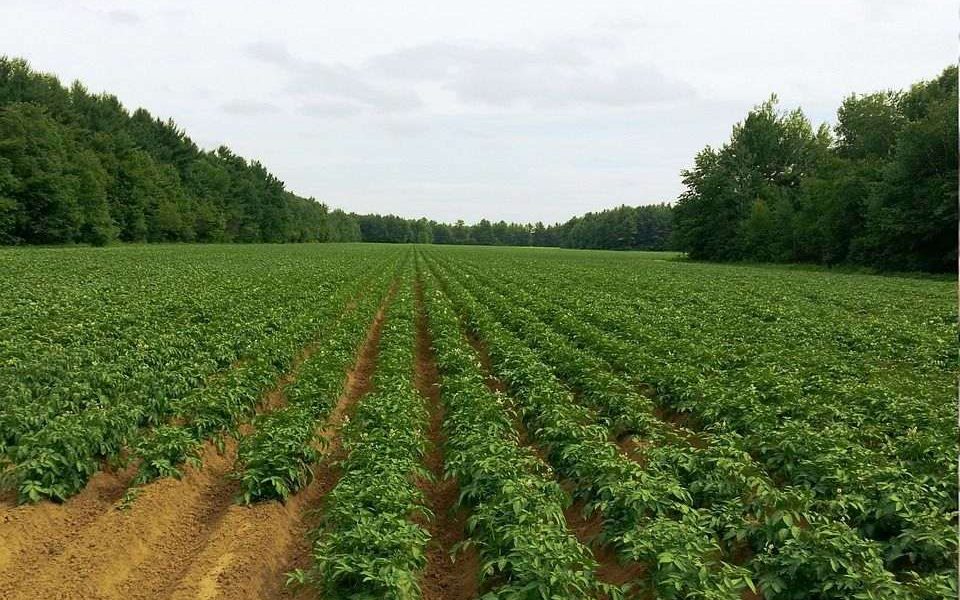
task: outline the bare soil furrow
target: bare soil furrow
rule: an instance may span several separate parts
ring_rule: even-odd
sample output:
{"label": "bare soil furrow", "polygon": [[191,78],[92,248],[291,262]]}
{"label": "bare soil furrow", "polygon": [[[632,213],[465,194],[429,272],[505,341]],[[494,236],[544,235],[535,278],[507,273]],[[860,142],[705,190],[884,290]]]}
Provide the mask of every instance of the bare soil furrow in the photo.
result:
{"label": "bare soil furrow", "polygon": [[[46,539],[51,545],[51,553],[34,559],[22,555],[17,558],[16,568],[8,570],[0,580],[4,598],[113,599],[151,597],[147,595],[128,595],[120,587],[125,579],[144,565],[156,564],[158,554],[182,540],[188,544],[230,504],[235,488],[234,482],[226,478],[235,450],[233,443],[228,443],[224,454],[218,453],[211,443],[203,449],[204,469],[187,468],[182,479],[161,479],[141,488],[138,496],[129,508],[121,509],[121,502],[115,502],[106,507],[98,506],[99,514],[68,539],[63,540],[65,530],[52,531]],[[140,582],[149,588],[151,582],[145,579]],[[28,563],[33,569],[23,568]]]}
{"label": "bare soil furrow", "polygon": [[0,598],[11,597],[11,581],[23,572],[23,565],[36,565],[62,552],[90,524],[116,504],[123,496],[135,473],[135,468],[131,466],[124,469],[113,471],[100,471],[93,476],[83,491],[61,504],[46,501],[35,505],[12,506],[0,513]]}
{"label": "bare soil furrow", "polygon": [[306,536],[317,518],[310,512],[335,485],[341,473],[334,465],[342,456],[339,428],[358,400],[368,392],[377,357],[385,307],[381,307],[374,320],[355,364],[348,373],[344,391],[319,434],[327,443],[324,462],[313,469],[313,482],[284,504],[274,501],[261,503],[248,507],[232,505],[201,551],[193,557],[189,569],[167,596],[178,600],[195,599],[255,599],[296,597],[296,591],[285,587],[285,573],[293,569],[306,567],[309,562],[310,546]]}
{"label": "bare soil furrow", "polygon": [[440,394],[438,369],[431,345],[431,339],[423,307],[423,290],[419,279],[416,285],[417,325],[415,379],[418,390],[427,403],[430,416],[425,464],[433,478],[433,482],[420,482],[428,505],[435,518],[425,525],[431,537],[427,550],[427,566],[421,578],[421,586],[425,600],[466,600],[476,598],[479,594],[479,558],[472,546],[454,557],[450,551],[464,539],[468,511],[456,507],[460,492],[456,478],[444,479],[444,447],[445,439],[443,431],[444,407]]}
{"label": "bare soil furrow", "polygon": [[[597,576],[599,580],[612,585],[621,585],[638,580],[644,576],[646,569],[640,562],[621,562],[613,548],[599,541],[603,527],[603,520],[600,511],[595,511],[587,517],[585,510],[585,503],[581,500],[572,504],[565,510],[564,514],[568,528],[575,534],[579,542],[592,550],[594,558],[598,563]],[[570,493],[570,487],[567,483],[563,487]]]}

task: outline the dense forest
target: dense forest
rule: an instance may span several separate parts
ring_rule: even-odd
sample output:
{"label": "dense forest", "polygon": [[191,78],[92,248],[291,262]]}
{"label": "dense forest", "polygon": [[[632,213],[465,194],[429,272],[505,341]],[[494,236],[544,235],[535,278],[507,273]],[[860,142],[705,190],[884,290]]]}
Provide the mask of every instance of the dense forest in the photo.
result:
{"label": "dense forest", "polygon": [[800,110],[780,111],[775,96],[752,110],[721,147],[703,149],[682,176],[686,188],[675,204],[624,206],[576,217],[562,224],[490,222],[445,224],[422,218],[351,214],[294,194],[259,162],[246,160],[222,146],[212,151],[200,149],[173,121],[156,118],[143,108],[130,112],[111,94],[92,94],[78,82],[66,88],[55,76],[33,71],[24,60],[0,57],[0,244],[38,244],[183,241],[190,242],[265,242],[352,241],[543,246],[610,249],[683,249],[694,259],[857,264],[885,270],[951,271],[957,267],[957,67],[949,67],[935,80],[916,84],[909,89],[848,96],[839,109],[835,127],[814,127]]}
{"label": "dense forest", "polygon": [[327,206],[285,191],[283,183],[257,162],[249,162],[224,147],[204,152],[171,121],[163,121],[142,108],[130,113],[113,95],[89,93],[79,82],[66,89],[54,76],[32,71],[24,60],[0,58],[0,244],[52,244],[76,242],[104,244],[114,240],[130,241],[275,242],[357,239],[357,224],[341,211],[328,211]]}
{"label": "dense forest", "polygon": [[937,79],[916,84],[908,90],[853,95],[842,101],[833,131],[824,126],[814,129],[801,110],[779,111],[775,97],[755,108],[734,128],[730,141],[719,148],[707,147],[697,155],[694,167],[683,173],[686,190],[676,202],[674,221],[677,244],[694,258],[713,260],[738,260],[863,265],[884,270],[956,271],[957,265],[958,193],[958,67],[948,67]]}

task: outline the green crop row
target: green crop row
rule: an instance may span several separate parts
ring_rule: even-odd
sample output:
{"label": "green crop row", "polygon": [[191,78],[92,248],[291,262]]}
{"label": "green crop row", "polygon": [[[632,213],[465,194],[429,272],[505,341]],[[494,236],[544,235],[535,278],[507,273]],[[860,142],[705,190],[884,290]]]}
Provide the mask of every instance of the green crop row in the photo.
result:
{"label": "green crop row", "polygon": [[[106,465],[136,461],[138,482],[181,473],[185,464],[197,464],[205,443],[236,436],[240,501],[285,500],[308,484],[318,460],[324,460],[322,428],[345,391],[346,373],[362,349],[374,372],[371,392],[346,405],[335,487],[321,502],[310,567],[291,575],[328,597],[419,600],[429,555],[425,490],[432,475],[423,465],[428,433],[428,405],[415,386],[417,318],[428,322],[443,403],[444,477],[456,480],[466,521],[463,544],[477,551],[482,597],[529,600],[631,597],[794,600],[857,598],[928,600],[957,597],[957,376],[955,283],[782,268],[699,264],[651,254],[525,249],[348,245],[9,249],[0,256],[0,490],[17,489],[21,501],[66,500]],[[572,499],[602,525],[599,540],[639,577],[617,588],[564,519]],[[488,388],[486,361],[508,392]],[[286,381],[284,405],[269,392]],[[370,358],[367,340],[379,339],[379,353]]]}
{"label": "green crop row", "polygon": [[[171,401],[185,396],[248,355],[259,339],[283,325],[285,304],[309,301],[308,289],[319,286],[315,291],[332,290],[353,278],[349,266],[357,266],[349,257],[335,258],[298,286],[280,285],[273,288],[253,284],[262,278],[291,277],[291,272],[304,269],[307,261],[286,259],[275,264],[262,257],[240,255],[234,269],[224,269],[224,256],[190,255],[197,264],[181,264],[178,257],[163,254],[154,259],[149,252],[131,264],[124,253],[114,263],[109,254],[101,257],[100,269],[79,269],[83,276],[70,290],[47,283],[47,296],[25,305],[21,297],[14,298],[19,313],[3,329],[7,336],[0,345],[0,357],[10,377],[0,379],[0,394],[5,400],[0,409],[0,450],[17,445],[21,436],[36,432],[57,416],[110,406],[118,399],[144,405],[146,424],[162,423]],[[68,272],[57,275],[70,282],[72,273]]]}
{"label": "green crop row", "polygon": [[180,477],[182,463],[198,461],[203,443],[207,438],[237,433],[236,427],[241,421],[254,416],[258,403],[283,374],[291,369],[296,356],[326,329],[343,318],[348,303],[364,290],[365,280],[361,277],[329,294],[319,303],[314,300],[312,309],[293,306],[276,330],[262,337],[253,357],[232,369],[204,388],[174,404],[174,417],[179,422],[157,426],[138,438],[131,455],[140,462],[135,482],[142,484],[157,478],[169,476]]}
{"label": "green crop row", "polygon": [[[602,309],[590,308],[591,301],[580,299],[577,313],[546,302],[530,304],[585,349],[606,359],[646,383],[654,382],[662,401],[670,402],[677,394],[688,400],[672,405],[701,416],[696,407],[708,403],[695,399],[709,397],[710,410],[716,412],[718,404],[729,408],[727,418],[707,421],[720,431],[735,439],[742,448],[760,457],[765,465],[787,481],[814,494],[811,510],[833,522],[852,525],[864,536],[879,540],[883,546],[883,556],[890,569],[903,573],[904,581],[916,581],[921,590],[956,589],[956,579],[952,569],[957,553],[956,522],[956,498],[949,490],[956,487],[950,479],[922,473],[914,474],[908,466],[878,455],[876,450],[841,440],[856,435],[841,423],[815,431],[811,425],[785,419],[786,426],[768,426],[762,419],[747,425],[731,427],[740,411],[733,407],[735,396],[708,387],[702,376],[694,376],[689,368],[657,360],[644,345],[623,341],[578,317],[583,313],[592,314],[598,319],[604,314]],[[836,532],[833,537],[850,543],[855,537]],[[607,316],[605,321],[610,329],[619,322]],[[941,452],[935,444],[926,449],[933,454]],[[774,560],[789,566],[789,560]],[[621,327],[640,327],[636,323]]]}
{"label": "green crop row", "polygon": [[376,276],[373,284],[354,301],[356,305],[346,312],[335,326],[325,331],[313,353],[300,366],[298,378],[286,391],[289,405],[253,418],[253,432],[238,439],[238,475],[241,485],[241,499],[245,503],[268,499],[284,500],[310,482],[311,467],[320,457],[320,449],[325,440],[319,436],[319,421],[327,416],[345,390],[345,374],[361,349],[377,310],[387,296],[393,270],[385,269]]}
{"label": "green crop row", "polygon": [[671,472],[650,470],[620,454],[615,444],[609,441],[606,429],[596,424],[592,413],[575,402],[571,394],[529,348],[515,338],[457,284],[437,269],[436,273],[470,329],[486,342],[496,374],[509,386],[520,406],[522,417],[530,432],[546,450],[551,464],[576,486],[575,494],[586,500],[589,509],[599,511],[603,517],[605,539],[613,544],[623,558],[646,565],[650,584],[660,598],[702,597],[735,599],[754,585],[747,570],[723,560],[719,542],[710,525],[710,513],[692,508],[689,494]]}
{"label": "green crop row", "polygon": [[427,416],[426,407],[413,382],[415,329],[414,307],[408,267],[388,309],[383,327],[372,391],[358,402],[353,416],[341,432],[346,457],[341,465],[342,475],[324,502],[322,523],[316,534],[312,565],[308,570],[293,573],[293,578],[320,589],[325,598],[381,598],[403,600],[420,598],[419,575],[426,563],[425,549],[430,534],[413,519],[431,518],[416,479],[431,477],[423,465]]}
{"label": "green crop row", "polygon": [[840,528],[833,537],[851,544],[857,536],[841,535],[843,527],[853,527],[861,537],[880,542],[886,567],[922,596],[956,595],[957,515],[955,384],[957,373],[955,341],[956,308],[949,284],[769,268],[758,269],[675,263],[599,253],[485,252],[458,249],[436,254],[454,269],[504,293],[511,303],[522,305],[584,352],[602,360],[637,389],[655,389],[657,409],[679,413],[681,418],[747,452],[777,482],[812,495],[810,510]]}
{"label": "green crop row", "polygon": [[460,331],[458,318],[447,300],[434,286],[431,277],[424,277],[425,306],[441,378],[441,390],[447,410],[444,426],[447,441],[445,475],[456,478],[460,486],[460,503],[473,510],[468,522],[469,542],[478,549],[482,562],[480,576],[483,583],[492,587],[489,598],[523,598],[538,599],[595,597],[603,592],[610,598],[617,598],[617,590],[599,584],[595,574],[596,564],[590,553],[567,528],[564,513],[568,500],[547,466],[529,448],[521,447],[504,399],[488,390],[477,358]]}
{"label": "green crop row", "polygon": [[[39,430],[24,437],[7,453],[14,465],[6,475],[19,492],[21,501],[33,501],[43,498],[64,499],[79,491],[100,467],[103,460],[116,459],[125,448],[129,448],[129,457],[139,461],[137,483],[143,483],[162,476],[179,476],[183,462],[196,462],[204,439],[232,426],[238,419],[251,414],[258,400],[296,353],[296,347],[303,335],[318,324],[313,315],[301,312],[294,305],[284,319],[284,325],[264,336],[255,349],[255,358],[248,360],[183,398],[168,402],[164,412],[181,422],[174,424],[163,424],[141,431],[140,426],[146,422],[151,406],[137,396],[119,399],[102,408],[90,408],[56,417]],[[332,306],[325,312],[334,313]]]}
{"label": "green crop row", "polygon": [[[363,273],[388,257],[374,254],[368,261],[334,261],[309,271],[309,276],[273,284],[274,303],[245,306],[243,293],[232,302],[243,310],[226,309],[215,315],[219,302],[199,308],[190,318],[217,334],[202,338],[202,329],[185,328],[157,341],[149,339],[150,332],[129,324],[126,330],[135,346],[166,348],[148,360],[137,350],[130,352],[133,358],[125,362],[106,362],[90,370],[77,369],[64,374],[66,380],[87,382],[82,388],[98,399],[94,402],[87,396],[62,397],[37,395],[30,407],[14,399],[0,406],[0,423],[7,446],[0,459],[2,487],[17,489],[21,502],[47,498],[62,500],[79,491],[105,461],[116,461],[122,457],[140,459],[139,482],[166,475],[177,475],[183,462],[196,460],[202,440],[230,428],[238,419],[249,415],[262,394],[289,365],[298,350],[341,310],[344,303],[356,292]],[[233,276],[252,290],[250,277],[258,277],[259,262],[253,268],[243,263]],[[101,377],[105,373],[118,373],[119,380],[129,376],[128,384],[117,389],[108,385],[115,377]],[[123,372],[123,365],[143,359],[139,375]],[[298,260],[277,268],[275,275],[305,264]],[[72,344],[72,357],[85,356],[82,344]],[[229,343],[229,337],[243,331],[243,344]],[[15,385],[32,385],[35,380],[27,376]],[[159,356],[170,359],[169,364],[154,364]],[[136,283],[120,280],[122,284],[136,288]],[[122,348],[125,342],[113,340],[113,345]],[[19,373],[28,372],[27,360]],[[160,300],[177,292],[172,288]],[[254,317],[244,322],[244,312]],[[192,354],[203,343],[206,349]]]}
{"label": "green crop row", "polygon": [[[647,467],[676,471],[693,498],[694,506],[710,509],[718,534],[736,551],[736,542],[748,541],[752,558],[749,565],[767,598],[782,596],[786,590],[806,590],[809,595],[844,597],[867,590],[888,596],[909,595],[884,568],[880,543],[865,540],[843,523],[812,511],[810,492],[794,489],[779,489],[743,449],[743,440],[734,433],[716,434],[701,432],[697,435],[655,417],[653,402],[637,392],[636,388],[609,371],[608,365],[590,353],[573,347],[567,339],[550,329],[528,308],[537,305],[538,299],[521,290],[498,288],[497,283],[471,269],[470,277],[460,280],[483,305],[494,310],[503,323],[519,334],[557,374],[579,391],[580,397],[608,419],[615,435],[633,434],[639,439],[640,459]],[[939,589],[936,581],[921,582],[914,590],[933,594]]]}

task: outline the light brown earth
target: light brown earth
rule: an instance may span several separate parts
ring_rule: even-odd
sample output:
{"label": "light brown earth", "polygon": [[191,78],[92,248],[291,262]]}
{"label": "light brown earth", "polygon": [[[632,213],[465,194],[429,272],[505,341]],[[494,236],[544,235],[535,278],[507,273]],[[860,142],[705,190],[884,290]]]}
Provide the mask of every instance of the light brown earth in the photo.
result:
{"label": "light brown earth", "polygon": [[416,286],[417,328],[415,381],[418,389],[428,405],[430,418],[425,463],[433,478],[433,482],[419,482],[429,508],[435,517],[425,524],[431,538],[426,551],[428,562],[420,582],[424,600],[471,600],[479,597],[479,557],[472,546],[454,556],[450,552],[464,538],[467,516],[466,510],[455,509],[460,492],[456,479],[444,479],[444,435],[442,429],[444,406],[440,395],[438,370],[431,346],[431,340],[423,309],[423,290],[419,280]]}
{"label": "light brown earth", "polygon": [[357,400],[369,391],[376,360],[385,311],[380,308],[354,367],[348,374],[344,393],[339,399],[320,434],[327,442],[325,460],[314,469],[314,481],[284,504],[277,502],[264,502],[249,507],[231,506],[222,526],[194,559],[193,565],[168,597],[178,599],[282,598],[296,596],[296,592],[285,587],[285,573],[295,568],[305,568],[309,562],[309,545],[306,532],[314,525],[310,509],[337,484],[340,472],[332,465],[343,455],[338,432],[344,417],[351,412]]}

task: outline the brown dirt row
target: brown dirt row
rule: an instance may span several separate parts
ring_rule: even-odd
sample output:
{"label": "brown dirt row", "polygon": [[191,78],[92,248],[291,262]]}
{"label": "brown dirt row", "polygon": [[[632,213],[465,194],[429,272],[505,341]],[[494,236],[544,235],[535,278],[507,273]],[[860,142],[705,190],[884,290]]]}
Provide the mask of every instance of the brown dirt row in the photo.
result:
{"label": "brown dirt row", "polygon": [[[584,501],[576,501],[565,510],[565,518],[568,526],[574,533],[579,541],[592,550],[595,559],[598,563],[597,576],[600,581],[614,585],[621,585],[638,580],[645,576],[646,568],[640,563],[633,561],[625,563],[621,562],[614,549],[608,545],[599,542],[603,527],[603,520],[602,515],[598,510],[587,516],[585,512],[586,507]],[[572,493],[572,485],[565,481],[562,487],[569,493]]]}
{"label": "brown dirt row", "polygon": [[235,359],[226,367],[209,374],[204,379],[204,386],[208,386],[224,378],[227,374],[233,370],[249,364],[252,360],[248,357],[241,357]]}
{"label": "brown dirt row", "polygon": [[[577,500],[564,512],[568,526],[575,531],[578,539],[592,550],[600,566],[597,572],[598,578],[607,583],[619,585],[642,578],[646,571],[645,565],[635,562],[622,564],[610,546],[595,543],[602,532],[602,514],[595,512],[589,516],[585,514],[586,503]],[[663,406],[655,406],[653,415],[672,431],[677,443],[685,444],[701,450],[709,445],[694,417],[685,413],[679,413]],[[642,466],[646,465],[646,452],[653,444],[649,441],[629,433],[619,436],[611,435],[609,441],[615,444],[622,455]],[[730,551],[728,558],[733,565],[744,565],[752,555],[749,546],[737,543]],[[638,391],[651,399],[656,396],[655,388],[643,383]],[[474,337],[471,342],[480,353],[487,353],[483,341]],[[516,424],[522,440],[529,440],[523,424],[519,419]],[[749,591],[744,592],[744,599],[762,599],[762,596]],[[547,459],[543,451],[527,442],[545,463]],[[572,386],[575,401],[581,402],[581,391]],[[569,481],[563,481],[561,485],[569,494],[573,487]],[[485,368],[489,368],[489,356],[485,360]]]}
{"label": "brown dirt row", "polygon": [[[52,513],[53,519],[45,524],[41,518],[30,518],[11,524],[18,526],[4,532],[4,539],[20,540],[26,537],[30,543],[17,544],[19,551],[0,575],[0,597],[13,599],[42,598],[127,598],[122,588],[126,578],[156,563],[157,556],[163,556],[163,546],[201,543],[201,534],[231,502],[235,491],[235,483],[226,477],[235,454],[235,443],[229,442],[223,456],[209,443],[203,450],[204,470],[188,468],[183,479],[162,479],[145,486],[129,510],[118,510],[120,503],[99,504],[97,513],[85,523],[76,526],[63,518],[64,508],[48,503],[22,509],[36,513],[30,517]],[[136,587],[159,583],[148,578],[138,579]],[[38,529],[37,524],[48,525]]]}
{"label": "brown dirt row", "polygon": [[425,524],[431,538],[427,548],[427,566],[421,578],[421,587],[425,600],[471,600],[479,596],[479,556],[472,546],[455,557],[451,556],[451,549],[464,539],[467,516],[466,510],[455,508],[460,492],[456,478],[444,479],[444,450],[445,438],[442,428],[445,412],[439,389],[439,375],[432,348],[429,330],[424,312],[422,283],[418,280],[416,284],[416,360],[415,379],[417,387],[429,408],[428,448],[424,461],[433,478],[433,482],[421,481],[420,485],[434,518]]}
{"label": "brown dirt row", "polygon": [[[614,550],[607,545],[598,542],[602,527],[602,514],[597,510],[588,518],[584,513],[585,506],[582,500],[571,504],[564,512],[567,527],[585,547],[589,548],[598,564],[597,577],[602,582],[614,585],[620,585],[643,577],[645,569],[640,563],[621,563]],[[508,395],[507,388],[503,381],[495,376],[489,352],[485,342],[466,327],[462,327],[465,337],[479,359],[488,389],[495,394]],[[532,441],[526,428],[520,417],[516,415],[513,421],[521,445],[530,449],[545,465],[550,463],[544,449]],[[560,481],[561,486],[567,494],[571,496],[572,484],[568,481]],[[446,293],[445,285],[440,285]]]}
{"label": "brown dirt row", "polygon": [[[183,479],[162,479],[142,487],[131,506],[121,511],[123,494],[131,473],[97,473],[85,490],[61,506],[50,503],[16,508],[1,516],[0,533],[0,599],[41,598],[87,599],[194,598],[253,598],[284,597],[283,574],[310,553],[305,537],[307,506],[316,502],[334,483],[337,475],[327,467],[317,467],[313,484],[285,505],[273,502],[251,507],[233,505],[238,485],[231,475],[237,444],[229,439],[222,455],[209,443],[203,448],[203,469],[187,468]],[[330,417],[324,436],[330,440],[328,451],[336,455],[339,445],[334,433],[352,403],[366,391],[376,358],[383,313],[381,308],[353,370],[348,375],[346,390]],[[296,376],[282,376],[264,405],[282,401],[282,391]]]}
{"label": "brown dirt row", "polygon": [[344,391],[319,434],[327,441],[325,460],[314,468],[312,482],[285,504],[277,502],[264,502],[249,507],[231,506],[222,525],[199,555],[194,557],[192,566],[168,597],[179,599],[289,598],[297,596],[297,591],[286,587],[284,573],[293,569],[308,567],[310,560],[310,545],[307,534],[317,520],[310,510],[338,483],[340,472],[334,465],[342,458],[343,451],[338,432],[345,417],[352,412],[355,403],[369,391],[376,363],[385,310],[381,307],[372,324],[354,367],[348,373]]}
{"label": "brown dirt row", "polygon": [[[296,381],[303,363],[310,359],[319,349],[322,343],[321,335],[317,335],[314,339],[301,349],[295,356],[289,369],[278,378],[273,387],[264,396],[258,408],[258,412],[268,412],[280,408],[286,404],[286,389]],[[351,298],[337,317],[337,321],[356,309],[358,302],[358,298]],[[382,309],[377,315],[371,327],[371,331],[379,325],[383,317]],[[248,433],[250,431],[249,424],[246,424]]]}
{"label": "brown dirt row", "polygon": [[[645,566],[639,563],[621,564],[612,548],[595,543],[602,530],[602,513],[596,512],[589,516],[584,515],[585,504],[581,501],[576,501],[564,513],[568,527],[575,532],[580,542],[590,547],[600,566],[597,573],[601,581],[618,585],[645,577]],[[700,449],[708,447],[708,443],[695,416],[687,413],[680,413],[659,404],[654,409],[654,415],[674,432],[678,441]],[[628,433],[619,437],[612,435],[610,439],[624,456],[642,465],[645,463],[645,452],[651,443]],[[505,385],[493,376],[489,354],[483,341],[464,327],[467,338],[479,357],[487,377],[488,388],[495,392],[505,393]],[[515,424],[522,444],[531,448],[544,462],[548,462],[544,450],[531,443],[523,423],[517,417]],[[750,558],[749,546],[736,546],[729,557],[734,564],[743,564]],[[657,397],[656,389],[650,384],[642,383],[637,386],[638,392],[650,398]],[[762,600],[762,595],[745,590],[743,597],[750,600]],[[562,481],[561,485],[569,494],[572,489],[571,481]],[[445,285],[440,285],[446,291]]]}
{"label": "brown dirt row", "polygon": [[[83,490],[63,504],[43,503],[31,506],[17,506],[16,490],[0,490],[0,534],[4,533],[7,524],[16,522],[27,528],[50,526],[52,530],[64,529],[67,538],[123,497],[137,471],[129,466],[120,470],[105,467],[94,475]],[[265,393],[258,406],[258,412],[276,409],[285,403],[284,389],[296,381],[296,374],[304,361],[317,351],[319,342],[315,341],[305,347],[295,356],[290,370],[282,375],[271,390]],[[15,554],[19,545],[16,539],[8,538],[6,533],[0,540],[10,544],[0,544],[0,573],[5,569],[5,561]],[[233,361],[228,367],[206,378],[207,385],[230,370],[246,364],[250,360],[241,358]],[[347,303],[341,316],[355,309],[358,301],[354,298]],[[248,423],[241,425],[241,431],[247,433],[252,430]],[[28,522],[34,513],[39,523],[33,524]],[[62,539],[52,542],[56,544],[66,541]]]}
{"label": "brown dirt row", "polygon": [[115,472],[102,471],[95,474],[88,483],[84,490],[61,505],[50,502],[12,507],[0,514],[0,598],[10,597],[9,572],[22,570],[23,566],[38,564],[49,556],[59,554],[87,526],[108,510],[122,498],[136,470],[131,466],[124,470]]}
{"label": "brown dirt row", "polygon": [[[38,565],[37,573],[52,571],[55,583],[57,570],[69,568],[69,575],[57,597],[70,597],[70,575],[95,580],[86,566],[68,566],[83,560],[71,555],[71,548],[80,544],[89,550],[97,547],[97,531],[116,533],[106,523],[116,519],[113,509],[118,508],[136,472],[136,465],[129,465],[118,471],[105,470],[96,473],[81,492],[61,505],[50,502],[11,508],[0,515],[0,584],[0,598],[17,597],[18,576],[26,575],[20,567],[25,564]],[[227,474],[223,459],[232,465],[235,449],[231,444],[224,456],[219,456],[211,444],[206,444],[201,452],[202,464],[212,466],[205,474],[191,468],[186,470],[186,477],[180,482],[170,481],[144,487],[137,496],[136,507],[150,506],[167,494],[175,495],[182,504],[204,503],[206,508],[198,506],[196,513],[200,519],[217,504],[228,504],[235,489],[227,489],[226,482],[217,491],[213,482],[218,474]],[[272,390],[265,395],[260,405],[276,404],[282,396],[285,375]],[[132,542],[137,550],[150,540],[146,529],[143,537]],[[38,575],[25,583],[43,587]],[[90,590],[77,590],[77,594],[88,595]],[[159,514],[157,522],[165,522],[163,514]],[[137,561],[134,552],[128,562]],[[61,564],[58,557],[62,557],[68,564]],[[191,485],[193,489],[180,490]]]}
{"label": "brown dirt row", "polygon": [[[16,505],[16,492],[13,490],[7,490],[0,492],[0,515]],[[0,473],[4,469],[0,465]]]}
{"label": "brown dirt row", "polygon": [[[639,562],[622,563],[612,548],[599,542],[599,537],[602,530],[602,516],[598,510],[588,517],[585,513],[585,505],[581,500],[571,504],[564,512],[567,527],[585,547],[589,548],[598,564],[596,575],[601,582],[613,585],[621,585],[644,577],[645,569]],[[466,336],[477,355],[484,371],[488,388],[495,393],[506,394],[506,385],[493,374],[492,365],[485,343],[471,332],[467,331]],[[533,451],[545,464],[550,464],[544,449],[532,441],[526,428],[518,415],[513,421],[521,445]],[[561,486],[568,495],[572,495],[573,484],[568,481],[561,481]]]}

